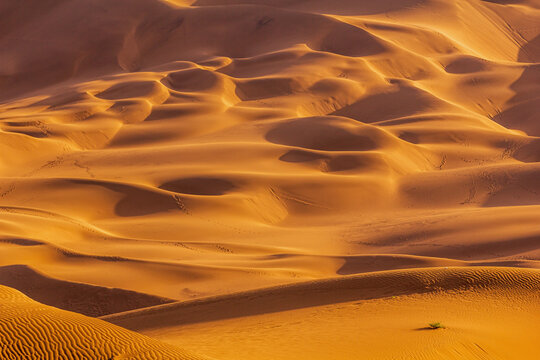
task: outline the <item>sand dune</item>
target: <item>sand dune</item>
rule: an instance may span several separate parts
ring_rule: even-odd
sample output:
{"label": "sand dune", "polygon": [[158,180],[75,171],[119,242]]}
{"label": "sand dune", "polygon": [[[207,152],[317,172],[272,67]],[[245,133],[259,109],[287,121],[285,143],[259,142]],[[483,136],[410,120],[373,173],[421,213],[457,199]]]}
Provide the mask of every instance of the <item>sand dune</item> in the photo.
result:
{"label": "sand dune", "polygon": [[[300,359],[307,350],[310,358],[447,359],[518,359],[535,357],[538,302],[540,187],[540,126],[537,117],[540,94],[540,4],[536,1],[428,0],[285,0],[31,0],[0,3],[0,234],[0,284],[16,289],[38,302],[72,312],[108,320],[200,354],[223,359]],[[21,338],[6,326],[24,329],[25,299],[10,303],[13,312],[0,337]],[[448,328],[440,332],[413,331],[431,321],[448,322]],[[107,326],[70,313],[59,312],[93,327]],[[12,359],[23,351],[14,345],[3,349]],[[152,341],[129,332],[129,344]],[[58,320],[59,330],[71,327]]]}
{"label": "sand dune", "polygon": [[2,341],[2,348],[0,355],[3,359],[57,359],[61,358],[70,359],[90,358],[97,359],[204,359],[182,350],[99,320],[45,306],[33,301],[17,291],[7,287],[0,286],[0,302],[2,309],[0,320],[0,337]]}
{"label": "sand dune", "polygon": [[[387,359],[426,359],[430,358],[467,359],[518,359],[534,354],[539,337],[540,303],[540,279],[538,271],[485,267],[474,269],[454,268],[380,272],[318,281],[193,301],[165,305],[108,316],[105,320],[178,345],[200,349],[221,359],[251,358],[272,359],[278,358],[291,359],[306,357],[317,359],[361,357]],[[440,320],[447,329],[431,330],[428,323]]]}
{"label": "sand dune", "polygon": [[49,278],[42,275],[25,266],[19,265],[0,267],[0,284],[17,289],[32,298],[44,304],[90,316],[101,316],[113,313],[171,302],[171,300],[119,289],[99,287],[85,284],[73,283]]}

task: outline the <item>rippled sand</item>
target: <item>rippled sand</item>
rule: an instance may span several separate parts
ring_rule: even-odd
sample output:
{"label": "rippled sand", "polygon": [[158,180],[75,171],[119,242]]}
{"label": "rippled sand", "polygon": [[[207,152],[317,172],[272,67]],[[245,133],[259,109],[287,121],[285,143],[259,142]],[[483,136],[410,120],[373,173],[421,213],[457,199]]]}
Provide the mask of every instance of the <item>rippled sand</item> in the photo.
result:
{"label": "rippled sand", "polygon": [[[538,353],[540,331],[540,2],[536,0],[493,1],[469,0],[169,0],[30,0],[0,2],[0,285],[0,354],[0,359],[84,359],[251,359],[533,359]],[[445,329],[428,330],[433,322],[440,322]]]}

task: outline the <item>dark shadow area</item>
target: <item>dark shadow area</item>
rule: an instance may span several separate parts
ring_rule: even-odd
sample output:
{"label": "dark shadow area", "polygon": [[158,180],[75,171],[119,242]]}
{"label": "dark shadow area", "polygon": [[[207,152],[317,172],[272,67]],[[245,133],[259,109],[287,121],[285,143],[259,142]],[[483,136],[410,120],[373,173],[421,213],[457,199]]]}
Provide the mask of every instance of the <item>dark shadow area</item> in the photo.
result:
{"label": "dark shadow area", "polygon": [[[540,118],[539,114],[540,104],[540,64],[532,64],[540,62],[540,36],[537,36],[523,47],[519,53],[518,57],[518,61],[531,64],[526,67],[520,78],[509,87],[515,92],[515,96],[507,103],[512,105],[492,119],[494,121],[507,128],[520,130],[525,132],[531,136],[540,136]],[[519,150],[515,156],[519,160],[521,156]],[[540,155],[537,155],[536,159],[540,159]],[[530,157],[526,157],[530,161]]]}
{"label": "dark shadow area", "polygon": [[432,95],[424,91],[396,81],[394,84],[398,86],[397,88],[387,92],[371,95],[361,99],[353,104],[346,106],[330,114],[331,115],[347,117],[369,124],[387,120],[395,119],[426,112],[433,108],[443,105],[447,105]]}
{"label": "dark shadow area", "polygon": [[191,177],[189,178],[183,178],[167,182],[159,186],[159,188],[177,193],[197,195],[215,196],[219,195],[223,195],[235,189],[237,185],[227,180],[218,178],[206,177]]}
{"label": "dark shadow area", "polygon": [[[373,128],[351,128],[347,122],[337,118],[319,117],[313,117],[311,118],[302,118],[280,123],[268,132],[265,137],[267,141],[277,144],[299,147],[307,149],[329,151],[366,151],[373,150],[378,148],[378,143],[382,136],[381,131]],[[298,156],[291,156],[288,158],[294,158]]]}
{"label": "dark shadow area", "polygon": [[45,276],[24,265],[0,266],[0,284],[16,289],[33,299],[41,303],[85,315],[95,317],[151,306],[173,302],[172,300],[136,292],[114,288],[109,288],[59,280]]}
{"label": "dark shadow area", "polygon": [[434,328],[427,326],[428,327],[417,328],[413,330],[418,331],[431,331],[442,330],[446,329],[446,327],[442,328]]}
{"label": "dark shadow area", "polygon": [[192,5],[197,6],[219,6],[247,4],[252,5],[259,5],[277,7],[281,7],[289,9],[312,11],[316,11],[327,14],[344,15],[371,15],[384,13],[390,11],[397,11],[402,10],[416,6],[422,6],[427,0],[401,0],[397,2],[393,0],[363,1],[338,1],[316,0],[299,0],[292,2],[289,0],[198,0]]}
{"label": "dark shadow area", "polygon": [[178,204],[172,196],[162,192],[133,185],[104,181],[80,179],[71,179],[68,181],[78,185],[99,186],[121,194],[122,198],[118,202],[115,207],[115,213],[120,216],[124,217],[149,215],[156,213],[174,210],[179,210]]}

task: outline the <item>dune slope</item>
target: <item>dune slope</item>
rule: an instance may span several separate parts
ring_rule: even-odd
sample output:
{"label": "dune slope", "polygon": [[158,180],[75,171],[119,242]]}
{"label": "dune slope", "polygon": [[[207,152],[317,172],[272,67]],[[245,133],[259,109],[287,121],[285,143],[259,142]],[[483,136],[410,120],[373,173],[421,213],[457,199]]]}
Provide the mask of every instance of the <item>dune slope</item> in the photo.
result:
{"label": "dune slope", "polygon": [[0,358],[5,359],[121,359],[182,359],[191,360],[204,359],[174,347],[96,319],[46,306],[33,301],[16,290],[0,285],[0,306],[2,310],[0,317],[0,338],[2,342],[2,348],[0,352]]}
{"label": "dune slope", "polygon": [[[476,335],[486,339],[491,325],[502,338],[509,313],[517,319],[530,318],[537,289],[534,281],[527,291],[521,288],[540,270],[540,123],[537,118],[540,101],[540,3],[536,0],[334,0],[31,0],[0,2],[0,282],[44,304],[98,318],[175,301],[171,308],[182,308],[210,298],[226,300],[235,293],[267,296],[276,286],[301,292],[312,280],[340,284],[339,277],[380,280],[374,272],[401,271],[416,280],[447,267],[471,268],[451,273],[455,283],[467,282],[469,271],[487,271],[486,280],[512,273],[504,289],[491,279],[478,291],[462,292],[443,286],[440,293],[406,292],[398,281],[387,284],[383,293],[399,297],[399,307],[416,311],[428,305],[442,315],[455,298],[457,313],[470,303],[498,316],[475,332],[461,332],[446,342],[441,357],[466,352],[472,358],[532,357],[531,338],[526,336],[513,355],[505,350],[517,346],[508,342],[490,343],[485,355],[468,348]],[[298,330],[324,329],[325,315],[334,334],[341,333],[336,321],[349,315],[337,305],[349,301],[336,289],[321,302],[300,296],[297,306],[245,316],[278,322],[286,316],[309,316],[304,307],[324,313]],[[200,353],[230,358],[234,352],[205,345],[208,328],[175,322],[171,334],[183,333],[194,342],[153,329],[160,337]],[[381,300],[381,313],[371,307],[372,319],[396,317],[391,300]],[[204,320],[224,330],[242,317],[226,319],[217,315]],[[354,358],[364,351],[352,341],[343,347],[342,358]],[[290,343],[291,353],[267,353],[279,359],[304,351],[302,345]],[[410,336],[393,327],[383,334],[407,342]],[[409,356],[434,357],[435,352],[410,351]],[[403,347],[397,345],[380,356],[390,358]],[[254,357],[256,345],[236,352]],[[459,316],[451,319],[465,327],[467,319]],[[506,301],[524,303],[512,310]],[[366,331],[379,323],[366,321]],[[315,353],[319,345],[306,343]],[[278,343],[260,344],[275,349]]]}
{"label": "dune slope", "polygon": [[[536,270],[525,270],[484,267],[475,269],[457,268],[420,269],[379,272],[317,281],[192,301],[158,306],[104,317],[108,321],[178,345],[199,350],[223,359],[295,359],[306,357],[313,359],[352,359],[356,358],[391,359],[522,359],[535,354],[540,335],[540,273]],[[445,328],[431,329],[430,324],[438,322]]]}

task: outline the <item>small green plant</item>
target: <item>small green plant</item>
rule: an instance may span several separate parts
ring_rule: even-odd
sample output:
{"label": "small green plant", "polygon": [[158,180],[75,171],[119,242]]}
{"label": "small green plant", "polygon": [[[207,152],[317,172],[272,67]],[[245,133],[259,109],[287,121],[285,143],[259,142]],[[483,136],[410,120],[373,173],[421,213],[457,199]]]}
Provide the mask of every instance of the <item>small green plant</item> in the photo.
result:
{"label": "small green plant", "polygon": [[430,329],[444,329],[445,327],[444,325],[439,322],[428,323]]}

